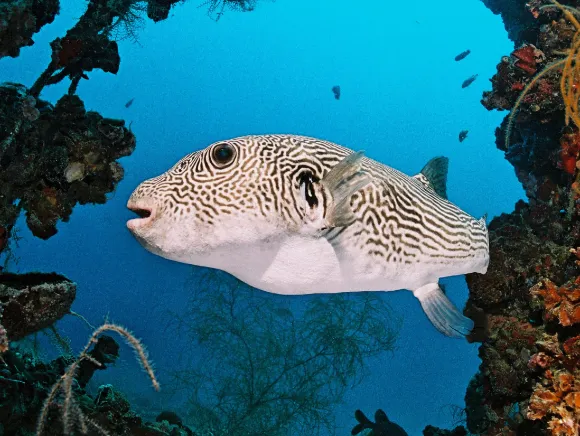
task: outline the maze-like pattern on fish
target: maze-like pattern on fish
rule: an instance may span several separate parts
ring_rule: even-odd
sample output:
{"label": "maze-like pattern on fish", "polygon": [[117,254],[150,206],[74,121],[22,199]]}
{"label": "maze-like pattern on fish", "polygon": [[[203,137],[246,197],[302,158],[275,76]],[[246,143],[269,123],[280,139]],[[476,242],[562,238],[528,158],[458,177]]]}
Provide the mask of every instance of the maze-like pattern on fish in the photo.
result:
{"label": "maze-like pattern on fish", "polygon": [[[167,172],[140,185],[132,198],[154,198],[161,214],[173,216],[175,220],[184,215],[209,225],[219,222],[220,216],[244,214],[267,220],[286,223],[288,229],[299,228],[304,216],[300,194],[300,176],[309,170],[319,180],[352,151],[336,144],[312,138],[289,135],[260,135],[242,137],[216,143],[202,150],[186,156]],[[351,226],[325,230],[324,235],[336,248],[365,255],[376,264],[377,257],[381,258],[385,269],[394,263],[409,264],[423,262],[446,264],[464,262],[468,259],[486,258],[488,251],[488,236],[485,223],[472,217],[430,189],[418,178],[410,177],[392,168],[364,157],[362,167],[374,177],[372,183],[351,197],[351,205],[357,219]],[[218,164],[214,155],[215,148],[224,143],[233,147],[236,156],[226,165]]]}

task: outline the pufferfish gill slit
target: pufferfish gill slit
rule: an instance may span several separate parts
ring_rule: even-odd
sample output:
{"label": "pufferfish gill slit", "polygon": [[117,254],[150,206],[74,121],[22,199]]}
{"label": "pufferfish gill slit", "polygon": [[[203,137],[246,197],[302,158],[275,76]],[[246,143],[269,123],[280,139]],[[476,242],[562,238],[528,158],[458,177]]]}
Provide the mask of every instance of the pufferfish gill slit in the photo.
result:
{"label": "pufferfish gill slit", "polygon": [[474,323],[459,312],[438,285],[439,278],[475,272],[485,274],[489,260],[488,232],[484,218],[477,220],[446,199],[447,157],[433,158],[416,176],[408,176],[399,171],[332,142],[297,135],[252,135],[218,142],[186,156],[164,174],[141,183],[129,198],[128,207],[141,217],[128,221],[127,226],[139,242],[152,253],[176,261],[223,270],[256,288],[273,293],[294,295],[316,293],[411,290],[434,326],[446,336],[462,338],[471,331]]}

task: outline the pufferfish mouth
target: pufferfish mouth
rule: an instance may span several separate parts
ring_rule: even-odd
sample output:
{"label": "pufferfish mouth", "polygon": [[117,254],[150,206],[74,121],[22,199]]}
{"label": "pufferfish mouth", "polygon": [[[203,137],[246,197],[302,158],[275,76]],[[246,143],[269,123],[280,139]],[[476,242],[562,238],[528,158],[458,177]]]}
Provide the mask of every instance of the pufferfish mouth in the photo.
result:
{"label": "pufferfish mouth", "polygon": [[154,208],[149,205],[138,202],[134,202],[130,200],[127,204],[127,208],[138,215],[140,218],[135,218],[127,221],[127,226],[129,230],[133,231],[137,229],[142,228],[152,223],[155,217]]}

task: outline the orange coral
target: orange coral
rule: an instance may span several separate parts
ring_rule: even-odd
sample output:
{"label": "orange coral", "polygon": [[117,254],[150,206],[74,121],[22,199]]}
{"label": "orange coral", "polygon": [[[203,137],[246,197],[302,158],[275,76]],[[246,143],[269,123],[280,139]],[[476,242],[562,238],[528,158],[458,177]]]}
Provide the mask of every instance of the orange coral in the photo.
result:
{"label": "orange coral", "polygon": [[[580,394],[578,390],[580,386],[574,375],[565,369],[554,370],[546,370],[544,374],[545,382],[541,384],[537,384],[530,400],[527,412],[527,418],[533,420],[543,419],[549,416],[548,428],[553,436],[578,436],[580,412]],[[572,355],[560,355],[554,357],[555,364],[563,365],[576,357]],[[579,341],[580,337],[572,338],[575,343]]]}
{"label": "orange coral", "polygon": [[565,398],[565,401],[568,407],[572,408],[576,410],[580,410],[580,392],[571,392],[573,393],[569,393]]}
{"label": "orange coral", "polygon": [[580,322],[580,276],[575,279],[562,286],[558,287],[551,281],[547,279],[542,281],[530,289],[531,295],[542,297],[545,308],[544,318],[548,321],[556,320],[563,326],[569,326]]}
{"label": "orange coral", "polygon": [[528,419],[536,420],[544,418],[548,414],[556,413],[562,397],[555,393],[538,385],[531,398],[530,401],[527,414]]}
{"label": "orange coral", "polygon": [[[562,343],[557,335],[551,336],[544,334],[542,338],[535,344],[540,351],[530,357],[528,364],[529,368],[536,371],[542,371],[542,381],[536,385],[530,400],[527,412],[527,418],[531,420],[538,420],[547,419],[547,428],[552,436],[580,436],[580,335],[568,338]],[[545,279],[533,287],[530,291],[533,296],[541,299],[544,306],[544,318],[549,321],[557,321],[563,326],[569,326],[580,322],[580,276],[559,287],[549,280]]]}
{"label": "orange coral", "polygon": [[578,436],[578,430],[577,426],[572,418],[568,416],[562,419],[558,419],[554,418],[548,424],[548,429],[551,429],[552,435],[561,436]]}
{"label": "orange coral", "polygon": [[578,436],[579,432],[580,414],[580,373],[577,369],[580,358],[580,336],[576,336],[566,340],[560,349],[557,336],[545,336],[536,344],[542,351],[532,356],[528,364],[531,369],[544,369],[542,382],[537,384],[530,400],[527,412],[527,418],[533,420],[549,418],[548,425],[551,434],[557,436]]}
{"label": "orange coral", "polygon": [[[570,392],[573,388],[574,382],[574,377],[570,373],[566,372],[558,372],[554,377],[554,385],[555,389],[559,392],[566,393]],[[573,394],[575,395],[580,393],[575,392],[565,397],[567,398]]]}
{"label": "orange coral", "polygon": [[563,134],[560,140],[560,147],[561,145],[560,156],[561,166],[563,170],[572,175],[575,173],[578,156],[580,149],[580,132],[575,128],[573,132]]}
{"label": "orange coral", "polygon": [[4,353],[5,352],[9,349],[9,343],[6,329],[0,323],[0,354]]}

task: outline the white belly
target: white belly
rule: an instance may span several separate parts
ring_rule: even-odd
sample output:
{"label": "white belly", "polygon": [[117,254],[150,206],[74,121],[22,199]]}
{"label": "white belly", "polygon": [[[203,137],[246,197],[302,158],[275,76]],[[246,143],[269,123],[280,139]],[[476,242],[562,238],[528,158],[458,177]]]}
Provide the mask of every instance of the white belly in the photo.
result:
{"label": "white belly", "polygon": [[[337,255],[331,244],[326,239],[294,235],[288,237],[275,249],[254,249],[252,254],[248,254],[247,258],[252,260],[252,264],[231,273],[253,287],[269,292],[288,295],[311,294],[328,294],[342,292],[381,291],[395,291],[401,289],[414,289],[430,282],[437,281],[438,277],[430,273],[425,274],[426,269],[416,265],[395,266],[388,269],[380,268],[381,273],[377,275],[365,269],[357,268],[357,263]],[[269,262],[268,266],[265,270],[262,266]],[[256,253],[262,253],[257,258]],[[260,266],[256,269],[253,265]]]}
{"label": "white belly", "polygon": [[[296,235],[285,238],[274,250],[256,250],[268,256],[268,265],[266,269],[256,270],[251,267],[231,273],[247,283],[259,289],[278,294],[300,294],[341,292],[345,291],[343,278],[339,262],[332,246],[324,239]],[[258,264],[265,264],[264,260],[256,260]]]}
{"label": "white belly", "polygon": [[362,253],[346,255],[343,253],[337,254],[334,247],[324,238],[307,237],[299,235],[290,235],[258,246],[230,247],[220,256],[223,261],[216,265],[214,260],[210,266],[224,270],[250,285],[267,292],[290,295],[368,291],[393,291],[403,289],[415,290],[428,283],[437,283],[439,278],[473,272],[485,273],[487,261],[483,259],[474,259],[470,261],[456,264],[445,265],[428,262],[387,264],[378,259],[367,259]]}

